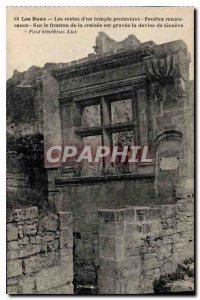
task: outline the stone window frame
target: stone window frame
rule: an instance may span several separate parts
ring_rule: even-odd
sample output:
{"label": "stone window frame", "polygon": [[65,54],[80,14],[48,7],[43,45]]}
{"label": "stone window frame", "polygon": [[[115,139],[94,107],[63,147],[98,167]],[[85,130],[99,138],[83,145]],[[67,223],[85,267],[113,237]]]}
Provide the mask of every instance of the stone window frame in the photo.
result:
{"label": "stone window frame", "polygon": [[[149,115],[151,112],[148,102],[150,97],[148,84],[146,76],[139,76],[125,79],[121,81],[111,82],[94,86],[90,86],[67,92],[61,92],[59,97],[62,129],[62,140],[64,144],[70,140],[72,145],[78,145],[83,146],[81,141],[84,136],[102,135],[103,141],[102,145],[111,145],[110,137],[113,132],[133,130],[134,141],[136,145],[147,145],[151,140],[151,131],[152,124]],[[131,121],[123,123],[112,123],[111,118],[111,105],[108,104],[115,101],[125,100],[126,99],[132,99],[132,105],[133,117]],[[97,105],[95,104],[100,104],[101,110],[104,109],[104,113],[101,113],[101,126],[84,128],[81,123],[81,106]],[[103,164],[103,170],[102,175],[116,175],[116,173],[110,172],[110,165],[106,164],[104,159]],[[70,107],[69,121],[67,126],[66,117],[63,119],[63,112],[64,107]],[[143,130],[143,125],[141,128],[141,112],[146,115],[146,130]],[[141,109],[141,103],[145,103],[146,107],[146,112],[140,111]],[[130,174],[137,174],[137,170],[134,167]],[[70,135],[66,134],[69,129]],[[78,177],[82,176],[80,172]]]}
{"label": "stone window frame", "polygon": [[[77,126],[75,132],[78,136],[82,138],[88,136],[102,135],[102,145],[107,145],[112,147],[113,145],[112,138],[112,134],[117,132],[132,131],[134,136],[136,137],[136,128],[137,118],[135,104],[135,99],[133,99],[133,95],[132,91],[121,91],[123,92],[112,93],[108,95],[101,96],[91,98],[78,102],[77,108],[81,116],[81,112],[84,107],[100,104],[100,115],[101,123],[99,126],[87,127],[82,126],[80,121],[78,128]],[[128,100],[129,98],[132,102],[132,120],[125,122],[113,123],[112,120],[111,103],[117,101]],[[102,174],[106,173],[110,171],[112,167],[107,164],[105,159],[103,159],[103,163]],[[114,172],[115,174],[115,169]]]}

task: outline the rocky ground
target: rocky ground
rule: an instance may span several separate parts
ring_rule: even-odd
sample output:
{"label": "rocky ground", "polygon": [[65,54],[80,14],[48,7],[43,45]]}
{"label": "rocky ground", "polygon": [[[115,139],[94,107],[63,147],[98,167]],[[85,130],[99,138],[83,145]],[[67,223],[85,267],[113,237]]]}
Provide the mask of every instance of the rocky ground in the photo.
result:
{"label": "rocky ground", "polygon": [[175,273],[163,275],[157,280],[154,283],[154,288],[155,294],[177,293],[194,293],[194,258],[189,258],[182,263],[178,265]]}

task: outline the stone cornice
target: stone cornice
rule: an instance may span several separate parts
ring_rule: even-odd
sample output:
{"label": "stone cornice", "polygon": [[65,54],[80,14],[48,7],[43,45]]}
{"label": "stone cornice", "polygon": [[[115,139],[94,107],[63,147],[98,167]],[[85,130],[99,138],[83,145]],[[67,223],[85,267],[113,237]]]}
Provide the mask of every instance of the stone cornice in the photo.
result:
{"label": "stone cornice", "polygon": [[[88,98],[88,93],[97,93],[102,91],[106,96],[106,92],[108,89],[109,93],[112,93],[118,90],[118,89],[126,87],[126,90],[130,90],[129,91],[133,89],[133,85],[141,84],[141,83],[146,81],[146,75],[142,75],[140,76],[134,77],[121,80],[108,82],[96,85],[86,87],[65,92],[66,91],[61,92],[59,98],[60,101],[63,102],[72,101],[72,97],[81,96],[87,95],[87,100]],[[114,91],[110,90],[114,89]]]}
{"label": "stone cornice", "polygon": [[120,67],[118,66],[128,65],[131,63],[142,61],[144,57],[146,57],[150,56],[154,54],[154,49],[153,49],[149,47],[144,47],[139,49],[131,51],[116,54],[90,61],[72,66],[58,70],[52,70],[51,73],[57,80],[63,80],[70,77],[81,76],[92,73],[103,71],[106,69]]}
{"label": "stone cornice", "polygon": [[131,180],[140,180],[149,181],[153,182],[155,179],[155,174],[153,173],[149,174],[127,174],[113,175],[93,176],[84,177],[64,178],[57,178],[55,181],[56,186],[60,186],[68,184],[68,185],[73,184],[73,185],[82,184],[88,184],[93,183],[104,182],[106,183],[112,181]]}

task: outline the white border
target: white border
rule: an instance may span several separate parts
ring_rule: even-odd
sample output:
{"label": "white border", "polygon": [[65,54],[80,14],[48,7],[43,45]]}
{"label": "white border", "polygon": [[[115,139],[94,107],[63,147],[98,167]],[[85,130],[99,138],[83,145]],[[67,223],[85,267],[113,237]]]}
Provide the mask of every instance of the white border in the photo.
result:
{"label": "white border", "polygon": [[[87,0],[83,1],[77,0],[70,1],[56,0],[26,0],[28,1],[20,0],[0,0],[0,38],[1,36],[0,47],[1,50],[0,55],[1,66],[0,79],[1,102],[0,107],[0,119],[1,123],[0,128],[0,146],[1,160],[0,169],[1,173],[0,190],[1,194],[0,201],[0,210],[1,214],[0,221],[0,235],[1,239],[0,248],[0,295],[1,299],[8,299],[8,295],[6,295],[6,223],[6,193],[5,195],[6,187],[6,165],[5,160],[6,146],[6,99],[6,51],[6,6],[193,6],[198,10],[200,6],[199,1],[171,0],[153,1],[137,0],[133,1],[129,0],[103,0],[99,1],[95,0]],[[197,112],[196,119],[198,127],[196,130],[197,137],[196,142],[200,141],[199,130],[199,125],[198,118],[200,110],[196,100],[196,108]],[[199,249],[199,240],[200,235],[198,230],[198,242],[195,249]],[[200,186],[200,180],[199,177],[196,181],[196,187]],[[199,157],[200,151],[198,146],[196,155]],[[196,82],[196,92],[198,88],[199,79]],[[199,41],[197,41],[196,54],[199,45]],[[196,264],[197,270],[199,270],[199,263]],[[198,284],[196,285],[198,295],[199,293]],[[176,296],[170,296],[171,299],[176,299]],[[196,230],[198,226],[198,220],[196,220]],[[73,299],[73,296],[67,296],[67,298]],[[140,299],[147,298],[144,296],[140,296]],[[198,217],[199,209],[195,215]],[[29,296],[23,296],[25,300]],[[196,158],[197,164],[199,168],[199,163]],[[42,299],[42,296],[36,296],[38,297]],[[59,298],[59,296],[55,296],[54,298]],[[125,299],[126,295],[121,297]],[[195,30],[199,30],[197,26]],[[18,295],[18,299],[22,297]],[[105,298],[109,298],[107,295]]]}

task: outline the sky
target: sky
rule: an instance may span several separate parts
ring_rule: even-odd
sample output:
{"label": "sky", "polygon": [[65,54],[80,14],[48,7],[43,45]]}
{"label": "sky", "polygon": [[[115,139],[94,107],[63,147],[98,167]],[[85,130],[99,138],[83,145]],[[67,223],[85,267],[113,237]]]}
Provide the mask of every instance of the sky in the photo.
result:
{"label": "sky", "polygon": [[[13,70],[24,71],[33,65],[41,67],[48,62],[67,62],[86,57],[90,53],[94,52],[95,39],[99,31],[104,31],[112,38],[117,41],[125,39],[128,35],[133,34],[142,42],[151,40],[159,44],[181,39],[185,41],[191,54],[192,60],[190,67],[190,79],[193,79],[193,73],[194,65],[193,61],[194,45],[194,32],[193,9],[189,7],[9,7],[7,10],[7,79],[13,75]],[[29,34],[25,32],[26,28],[18,28],[14,27],[14,17],[25,18],[33,17],[42,18],[61,18],[78,17],[81,19],[83,16],[88,18],[91,17],[109,17],[113,18],[122,17],[142,18],[149,17],[159,17],[182,18],[183,28],[134,28],[79,28],[77,34],[45,34]],[[25,25],[26,21],[19,21]],[[118,23],[127,23],[118,21]],[[57,30],[62,28],[54,28]],[[82,22],[83,26],[86,23]]]}

